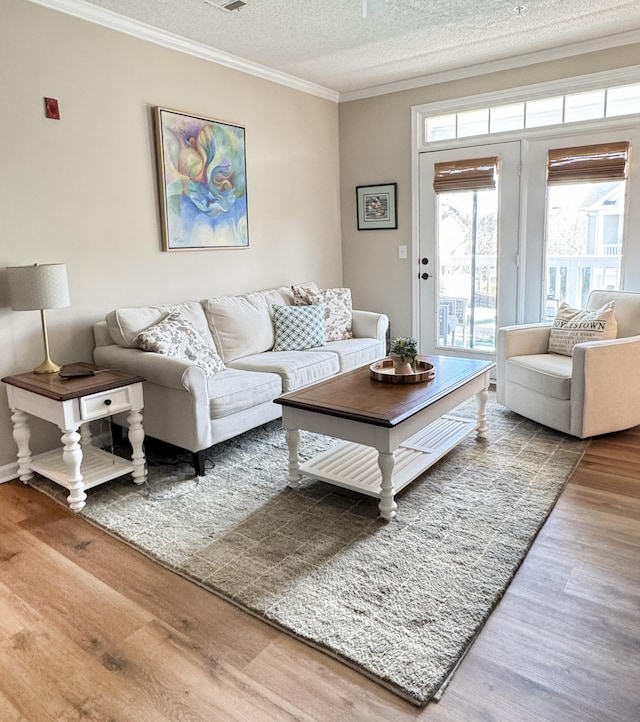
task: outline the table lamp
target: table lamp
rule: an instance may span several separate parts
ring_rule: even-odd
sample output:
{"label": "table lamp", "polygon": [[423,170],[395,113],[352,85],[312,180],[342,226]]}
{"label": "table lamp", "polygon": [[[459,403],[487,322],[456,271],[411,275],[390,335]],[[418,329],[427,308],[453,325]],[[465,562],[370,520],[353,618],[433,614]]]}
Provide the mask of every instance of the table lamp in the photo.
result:
{"label": "table lamp", "polygon": [[70,306],[70,301],[66,268],[65,264],[36,264],[28,266],[7,267],[11,308],[16,311],[35,310],[40,310],[45,354],[45,360],[34,369],[34,373],[57,373],[61,367],[54,363],[49,356],[49,348],[45,313],[46,309],[60,308]]}

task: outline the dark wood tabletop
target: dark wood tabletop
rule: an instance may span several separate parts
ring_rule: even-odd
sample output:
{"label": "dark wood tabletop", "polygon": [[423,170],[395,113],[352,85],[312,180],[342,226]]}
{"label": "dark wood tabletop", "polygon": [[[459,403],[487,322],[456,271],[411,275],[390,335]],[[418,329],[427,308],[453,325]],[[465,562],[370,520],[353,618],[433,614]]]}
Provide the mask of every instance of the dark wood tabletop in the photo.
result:
{"label": "dark wood tabletop", "polygon": [[95,372],[95,375],[87,376],[78,378],[64,379],[57,373],[49,373],[45,374],[31,372],[5,377],[1,379],[4,383],[15,386],[58,401],[63,401],[117,388],[144,381],[143,377],[114,369],[103,369],[88,362],[77,362],[63,366],[62,371],[86,370]]}
{"label": "dark wood tabletop", "polygon": [[431,381],[409,384],[384,383],[371,378],[369,364],[281,396],[274,401],[281,405],[349,419],[386,427],[393,427],[495,366],[492,361],[442,356],[420,356],[434,366],[435,378]]}

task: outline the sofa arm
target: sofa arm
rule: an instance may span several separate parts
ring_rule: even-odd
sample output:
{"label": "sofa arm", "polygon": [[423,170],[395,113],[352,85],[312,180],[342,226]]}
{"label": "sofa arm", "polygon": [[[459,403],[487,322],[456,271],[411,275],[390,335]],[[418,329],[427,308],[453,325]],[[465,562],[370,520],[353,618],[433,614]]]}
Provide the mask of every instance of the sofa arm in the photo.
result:
{"label": "sofa arm", "polygon": [[640,335],[603,341],[595,341],[578,344],[573,348],[573,363],[571,393],[572,416],[571,421],[571,433],[582,438],[630,428],[640,424],[640,387],[637,383],[637,371],[640,366]]}
{"label": "sofa arm", "polygon": [[548,349],[551,326],[549,323],[534,323],[509,326],[498,328],[496,355],[496,390],[498,403],[504,404],[506,397],[505,375],[507,359],[516,356],[529,355],[547,353]]}
{"label": "sofa arm", "polygon": [[352,328],[353,336],[357,338],[375,338],[382,343],[386,345],[386,335],[389,324],[389,320],[386,315],[373,312],[358,310],[352,310]]}
{"label": "sofa arm", "polygon": [[536,323],[503,327],[498,329],[498,353],[506,359],[515,356],[548,353],[550,332],[552,325],[548,323]]}
{"label": "sofa arm", "polygon": [[97,346],[94,351],[94,363],[107,368],[117,368],[144,377],[144,431],[150,436],[194,452],[208,448],[212,445],[208,380],[204,370],[188,361],[151,352],[121,347],[115,344],[104,346]]}
{"label": "sofa arm", "polygon": [[176,389],[193,390],[197,389],[201,392],[207,393],[206,373],[203,369],[189,361],[156,353],[121,347],[115,344],[96,347],[94,351],[94,360],[96,364],[108,368],[114,368],[142,376],[147,381],[163,386]]}

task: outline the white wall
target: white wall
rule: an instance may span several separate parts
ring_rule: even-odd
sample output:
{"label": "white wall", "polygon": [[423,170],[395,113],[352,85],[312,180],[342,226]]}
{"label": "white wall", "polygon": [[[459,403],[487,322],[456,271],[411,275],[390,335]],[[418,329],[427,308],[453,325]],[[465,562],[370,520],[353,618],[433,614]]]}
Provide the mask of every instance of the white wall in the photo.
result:
{"label": "white wall", "polygon": [[[20,0],[2,0],[0,27],[0,86],[2,90],[0,201],[0,377],[32,370],[43,358],[39,312],[13,312],[8,306],[5,266],[37,263],[66,262],[73,306],[47,313],[52,358],[59,363],[92,359],[92,324],[116,306],[181,301],[313,280],[326,287],[342,284],[339,212],[338,111],[335,103],[183,54]],[[152,108],[159,105],[242,125],[246,128],[250,248],[168,253],[161,251]],[[0,384],[0,468],[16,460],[4,384]],[[55,445],[60,435],[48,425],[35,423],[32,441],[34,451]],[[44,96],[59,99],[61,121],[44,118]]]}

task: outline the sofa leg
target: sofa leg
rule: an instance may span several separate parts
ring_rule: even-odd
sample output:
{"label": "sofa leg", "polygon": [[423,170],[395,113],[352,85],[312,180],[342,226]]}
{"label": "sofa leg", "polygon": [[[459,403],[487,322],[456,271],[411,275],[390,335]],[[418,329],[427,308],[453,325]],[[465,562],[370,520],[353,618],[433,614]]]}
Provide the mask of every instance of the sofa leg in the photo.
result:
{"label": "sofa leg", "polygon": [[204,476],[205,472],[205,450],[200,450],[196,452],[192,452],[192,459],[195,472],[197,476]]}

